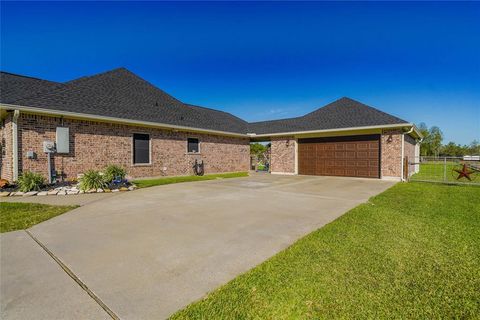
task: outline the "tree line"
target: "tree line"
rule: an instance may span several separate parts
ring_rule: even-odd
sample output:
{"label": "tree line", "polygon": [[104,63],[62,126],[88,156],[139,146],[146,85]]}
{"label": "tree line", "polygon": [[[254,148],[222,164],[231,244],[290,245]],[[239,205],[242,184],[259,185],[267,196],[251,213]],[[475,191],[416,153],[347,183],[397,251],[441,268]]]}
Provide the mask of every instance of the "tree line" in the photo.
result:
{"label": "tree line", "polygon": [[443,144],[443,140],[444,136],[440,128],[436,126],[429,127],[424,123],[420,123],[417,127],[424,137],[422,142],[420,146],[420,154],[423,156],[455,156],[476,155],[480,155],[480,142],[477,140],[473,140],[469,145],[465,145],[457,144],[453,142],[448,142],[447,144]]}

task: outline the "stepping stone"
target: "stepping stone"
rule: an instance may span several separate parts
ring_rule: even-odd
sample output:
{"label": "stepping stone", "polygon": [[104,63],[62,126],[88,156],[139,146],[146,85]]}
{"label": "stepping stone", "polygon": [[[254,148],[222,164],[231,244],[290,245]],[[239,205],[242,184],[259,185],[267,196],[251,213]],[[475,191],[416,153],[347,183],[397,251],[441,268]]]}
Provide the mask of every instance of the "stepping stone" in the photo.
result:
{"label": "stepping stone", "polygon": [[117,189],[114,189],[110,191],[114,192],[119,192],[121,190]]}
{"label": "stepping stone", "polygon": [[4,192],[0,192],[0,197],[6,197],[10,195],[10,192],[2,191]]}
{"label": "stepping stone", "polygon": [[104,190],[105,193],[109,193],[113,191],[107,188],[105,189]]}
{"label": "stepping stone", "polygon": [[23,195],[26,196],[33,196],[37,195],[38,191],[29,191],[31,192],[27,192]]}
{"label": "stepping stone", "polygon": [[103,189],[99,188],[95,191],[98,193],[102,193],[105,191]]}
{"label": "stepping stone", "polygon": [[118,190],[123,191],[128,191],[129,189],[125,187],[122,187]]}
{"label": "stepping stone", "polygon": [[46,193],[49,195],[58,195],[56,194],[60,191],[56,190],[51,190]]}
{"label": "stepping stone", "polygon": [[22,192],[18,191],[19,192],[15,192],[14,195],[15,196],[22,196],[26,193]]}
{"label": "stepping stone", "polygon": [[135,188],[132,186],[128,187],[129,192],[130,191],[133,191]]}
{"label": "stepping stone", "polygon": [[79,191],[77,190],[68,190],[67,193],[69,195],[75,195],[79,193]]}
{"label": "stepping stone", "polygon": [[48,192],[46,191],[40,191],[42,192],[38,192],[37,196],[44,196],[48,195]]}
{"label": "stepping stone", "polygon": [[66,195],[67,194],[65,190],[62,190],[58,192],[57,195]]}

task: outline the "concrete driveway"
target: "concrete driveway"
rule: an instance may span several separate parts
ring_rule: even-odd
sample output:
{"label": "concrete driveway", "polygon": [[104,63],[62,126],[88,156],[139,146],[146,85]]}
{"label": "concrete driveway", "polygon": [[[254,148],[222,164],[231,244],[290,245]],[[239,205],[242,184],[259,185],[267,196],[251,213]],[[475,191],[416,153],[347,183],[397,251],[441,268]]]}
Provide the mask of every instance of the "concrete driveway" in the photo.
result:
{"label": "concrete driveway", "polygon": [[[178,184],[148,188],[93,202],[31,228],[31,236],[24,231],[11,232],[1,235],[1,319],[41,318],[46,319],[91,319],[117,317],[123,319],[157,319],[164,318],[275,254],[308,233],[332,221],[350,209],[392,186],[393,182],[369,179],[298,176],[277,176],[265,174],[242,178]],[[87,287],[90,294],[80,287],[79,283]],[[47,250],[59,261],[51,257]]]}

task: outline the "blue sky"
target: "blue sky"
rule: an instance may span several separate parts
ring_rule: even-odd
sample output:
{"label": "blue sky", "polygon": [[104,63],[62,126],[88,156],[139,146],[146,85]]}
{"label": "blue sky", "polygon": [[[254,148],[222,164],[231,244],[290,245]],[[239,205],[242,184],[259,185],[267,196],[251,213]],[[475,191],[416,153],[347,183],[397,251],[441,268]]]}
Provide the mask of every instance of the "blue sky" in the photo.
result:
{"label": "blue sky", "polygon": [[464,144],[480,138],[480,3],[345,2],[305,3],[281,2],[208,3],[112,2],[1,2],[1,70],[58,81],[63,81],[123,66],[185,102],[226,110],[249,121],[283,118],[302,115],[343,96],[351,97],[412,122],[439,126],[445,134],[445,140]]}

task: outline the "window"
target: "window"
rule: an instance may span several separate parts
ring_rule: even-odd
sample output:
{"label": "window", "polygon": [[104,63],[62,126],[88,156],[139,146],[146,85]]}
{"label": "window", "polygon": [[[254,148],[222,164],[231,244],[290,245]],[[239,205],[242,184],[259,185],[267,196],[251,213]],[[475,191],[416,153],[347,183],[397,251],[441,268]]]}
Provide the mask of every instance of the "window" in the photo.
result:
{"label": "window", "polygon": [[150,162],[150,138],[148,134],[134,134],[133,137],[133,163],[136,164],[149,164]]}
{"label": "window", "polygon": [[187,152],[190,153],[197,153],[200,151],[199,148],[199,139],[195,138],[188,138],[187,141]]}

